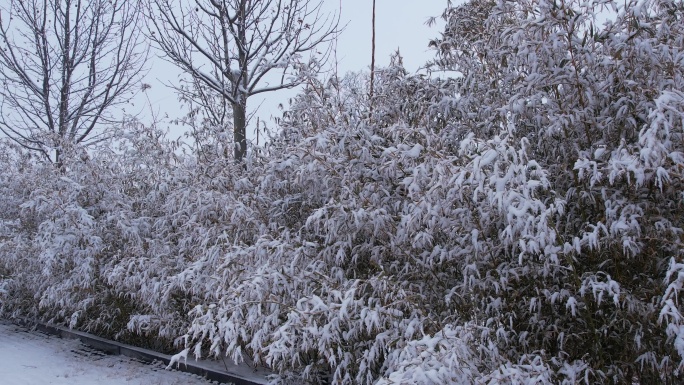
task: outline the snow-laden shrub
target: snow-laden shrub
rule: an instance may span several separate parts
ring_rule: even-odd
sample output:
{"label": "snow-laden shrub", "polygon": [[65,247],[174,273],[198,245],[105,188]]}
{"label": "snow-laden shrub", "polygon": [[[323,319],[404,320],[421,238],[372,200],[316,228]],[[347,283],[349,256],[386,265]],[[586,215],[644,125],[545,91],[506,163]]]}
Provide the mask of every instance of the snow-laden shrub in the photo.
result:
{"label": "snow-laden shrub", "polygon": [[[619,6],[614,2],[476,2],[447,10],[446,33],[433,43],[442,52],[437,64],[455,71],[455,80],[437,88],[442,97],[421,96],[415,107],[429,99],[428,108],[409,109],[413,100],[400,91],[416,80],[396,71],[379,87],[384,95],[402,95],[401,103],[389,97],[387,106],[376,100],[371,115],[368,100],[348,112],[333,91],[304,93],[306,104],[328,97],[296,122],[301,128],[286,126],[289,140],[250,179],[253,195],[241,190],[235,210],[269,219],[258,226],[250,222],[244,242],[236,226],[231,248],[225,255],[204,255],[183,275],[186,287],[204,287],[204,302],[192,310],[193,323],[187,338],[197,353],[227,354],[238,360],[246,356],[286,374],[292,370],[315,382],[324,372],[333,383],[372,383],[376,381],[431,382],[458,381],[479,383],[677,382],[680,376],[682,331],[679,300],[681,267],[682,85],[682,2],[646,1]],[[617,12],[600,26],[597,13],[615,8]],[[427,80],[415,95],[423,95],[433,84]]]}
{"label": "snow-laden shrub", "polygon": [[445,10],[446,28],[431,44],[439,51],[433,67],[448,71],[443,78],[407,75],[397,55],[389,68],[378,70],[373,100],[368,100],[363,74],[322,82],[311,80],[282,119],[279,134],[240,165],[222,156],[227,146],[215,131],[202,132],[197,152],[186,156],[145,127],[131,126],[119,149],[72,158],[63,169],[47,168],[3,148],[1,155],[17,167],[2,174],[0,245],[0,300],[6,314],[28,314],[97,330],[172,338],[176,336],[198,355],[226,356],[270,367],[280,375],[275,381],[329,382],[338,384],[445,383],[482,384],[679,383],[684,362],[684,322],[679,296],[684,286],[682,186],[684,169],[683,6],[681,1],[499,1],[472,2]]}
{"label": "snow-laden shrub", "polygon": [[148,193],[161,179],[168,179],[168,164],[164,164],[164,152],[171,153],[171,148],[153,148],[159,142],[156,132],[131,124],[127,126],[128,138],[115,132],[114,139],[88,151],[74,147],[73,153],[65,153],[63,165],[59,167],[22,156],[3,172],[3,194],[0,200],[8,209],[3,211],[2,223],[5,233],[0,246],[2,267],[9,279],[5,285],[6,296],[2,302],[4,315],[36,318],[113,336],[125,331],[130,314],[137,307],[121,286],[112,286],[107,270],[129,252],[141,256],[151,227],[149,218],[153,216],[154,203]]}
{"label": "snow-laden shrub", "polygon": [[[439,63],[462,73],[460,99],[451,105],[463,119],[454,123],[458,129],[472,131],[476,137],[490,137],[493,125],[482,126],[482,122],[495,122],[495,126],[508,127],[512,136],[530,141],[529,153],[547,171],[553,195],[564,199],[564,214],[553,219],[561,252],[558,265],[546,266],[539,285],[521,287],[534,289],[527,297],[517,284],[518,305],[531,310],[527,312],[515,311],[501,316],[514,316],[519,324],[509,330],[518,340],[517,351],[553,353],[549,360],[582,359],[597,379],[625,382],[676,382],[684,356],[677,353],[679,320],[667,299],[677,291],[676,266],[681,257],[681,221],[682,81],[682,2],[669,1],[630,1],[622,7],[614,1],[586,2],[523,1],[519,2],[483,2],[447,10],[448,25],[443,38],[434,42],[441,50]],[[548,251],[541,249],[533,253],[548,258]],[[525,251],[529,245],[522,241],[518,249]],[[609,18],[602,26],[599,17]]]}

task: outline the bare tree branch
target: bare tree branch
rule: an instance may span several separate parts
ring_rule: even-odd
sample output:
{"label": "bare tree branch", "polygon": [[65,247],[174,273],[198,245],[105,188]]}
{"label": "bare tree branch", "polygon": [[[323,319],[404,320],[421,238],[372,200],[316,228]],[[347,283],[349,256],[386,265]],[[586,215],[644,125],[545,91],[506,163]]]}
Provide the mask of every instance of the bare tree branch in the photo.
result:
{"label": "bare tree branch", "polygon": [[40,152],[56,163],[60,162],[59,156],[66,147],[87,141],[88,137],[104,123],[116,121],[112,108],[127,102],[126,94],[133,92],[142,76],[148,53],[140,32],[141,4],[138,0],[22,0],[0,7],[0,131],[26,148]]}

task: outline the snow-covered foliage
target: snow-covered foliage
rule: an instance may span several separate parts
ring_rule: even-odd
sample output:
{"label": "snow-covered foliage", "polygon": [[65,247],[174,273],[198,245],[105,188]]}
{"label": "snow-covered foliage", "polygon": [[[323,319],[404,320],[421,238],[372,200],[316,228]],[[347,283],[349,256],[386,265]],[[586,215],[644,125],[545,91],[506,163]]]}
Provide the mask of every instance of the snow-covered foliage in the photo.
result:
{"label": "snow-covered foliage", "polygon": [[169,178],[171,159],[163,159],[172,155],[171,148],[156,148],[160,134],[132,123],[127,126],[127,136],[114,134],[118,141],[91,149],[91,155],[85,152],[66,154],[64,166],[59,168],[22,156],[18,150],[11,156],[7,156],[7,172],[3,174],[2,215],[3,237],[0,262],[7,296],[2,299],[3,311],[9,314],[38,317],[112,335],[125,329],[133,303],[120,286],[113,286],[109,278],[109,270],[118,265],[125,254],[134,252],[138,258],[144,257],[144,241],[150,237],[151,221],[156,214],[154,188]]}
{"label": "snow-covered foliage", "polygon": [[439,52],[431,68],[444,70],[441,77],[406,74],[398,54],[388,68],[379,70],[373,100],[367,99],[367,79],[362,73],[324,81],[311,80],[280,121],[280,132],[239,166],[225,155],[220,136],[206,134],[196,153],[184,155],[151,129],[130,125],[115,151],[98,151],[75,157],[62,169],[40,165],[6,146],[0,155],[11,167],[1,177],[0,300],[6,314],[31,315],[121,336],[132,333],[178,339],[184,354],[225,356],[271,367],[279,376],[273,381],[345,384],[477,384],[680,383],[684,366],[684,320],[680,296],[684,287],[684,153],[684,6],[681,1],[499,1],[477,1],[445,10],[446,30],[431,43]]}

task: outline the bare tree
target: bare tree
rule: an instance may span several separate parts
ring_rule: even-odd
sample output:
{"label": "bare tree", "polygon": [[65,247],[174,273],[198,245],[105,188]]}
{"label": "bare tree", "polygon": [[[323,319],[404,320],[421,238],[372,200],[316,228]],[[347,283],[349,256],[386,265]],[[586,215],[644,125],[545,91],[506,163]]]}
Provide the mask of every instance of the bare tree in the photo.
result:
{"label": "bare tree", "polygon": [[[197,0],[193,1],[151,0],[149,19],[151,39],[157,43],[168,59],[192,77],[221,95],[232,108],[234,151],[236,161],[241,161],[246,153],[247,100],[250,96],[296,86],[304,82],[308,76],[319,72],[329,53],[329,47],[319,48],[322,44],[329,43],[338,32],[338,17],[322,12],[322,0]],[[271,73],[280,74],[274,82]]]}
{"label": "bare tree", "polygon": [[147,58],[147,47],[143,44],[140,29],[140,3],[136,0],[10,0],[8,5],[0,7],[0,130],[25,148],[42,153],[45,157],[58,164],[65,149],[77,143],[87,144],[99,137],[101,124],[115,122],[114,107],[126,103],[137,87]]}

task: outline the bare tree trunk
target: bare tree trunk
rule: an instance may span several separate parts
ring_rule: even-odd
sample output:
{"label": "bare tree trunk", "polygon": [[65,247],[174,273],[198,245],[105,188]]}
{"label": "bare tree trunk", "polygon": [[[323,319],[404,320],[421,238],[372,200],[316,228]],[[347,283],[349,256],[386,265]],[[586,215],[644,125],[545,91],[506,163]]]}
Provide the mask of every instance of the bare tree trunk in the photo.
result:
{"label": "bare tree trunk", "polygon": [[234,152],[235,161],[239,163],[244,159],[247,150],[246,135],[246,102],[232,104],[234,128],[233,126],[234,143],[235,147]]}
{"label": "bare tree trunk", "polygon": [[62,150],[58,148],[56,148],[55,151],[55,157],[54,164],[59,170],[63,170],[63,162],[61,154]]}

